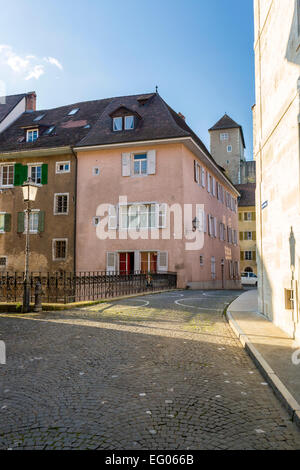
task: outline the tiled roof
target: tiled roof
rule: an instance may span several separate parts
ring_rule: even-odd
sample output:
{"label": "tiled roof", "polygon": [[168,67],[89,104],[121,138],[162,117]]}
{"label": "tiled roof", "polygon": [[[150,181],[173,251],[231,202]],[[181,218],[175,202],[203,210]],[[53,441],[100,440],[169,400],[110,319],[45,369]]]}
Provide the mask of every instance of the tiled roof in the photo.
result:
{"label": "tiled roof", "polygon": [[245,143],[242,126],[238,124],[229,116],[225,113],[225,114],[214,126],[209,129],[209,131],[220,130],[238,128],[240,129],[243,142],[244,148],[246,148]]}
{"label": "tiled roof", "polygon": [[255,206],[255,196],[256,184],[254,183],[248,183],[246,184],[241,184],[235,185],[236,189],[240,192],[241,196],[239,199],[239,204],[238,202],[239,207],[254,206]]}
{"label": "tiled roof", "polygon": [[[30,112],[25,112],[8,128],[4,132],[0,134],[0,152],[51,148],[74,145],[87,135],[109,102],[110,100],[99,100],[77,103],[57,108]],[[34,142],[26,142],[26,140],[21,140],[25,135],[25,128],[39,128],[40,137]],[[50,135],[43,135],[45,131],[52,126],[56,127]],[[71,110],[79,107],[78,112],[70,117],[68,114]],[[44,115],[40,120],[34,122],[34,118]],[[86,129],[85,125],[92,126]]]}
{"label": "tiled roof", "polygon": [[6,117],[15,107],[26,95],[27,94],[16,94],[18,95],[14,95],[4,96],[0,97],[0,122],[2,122]]}

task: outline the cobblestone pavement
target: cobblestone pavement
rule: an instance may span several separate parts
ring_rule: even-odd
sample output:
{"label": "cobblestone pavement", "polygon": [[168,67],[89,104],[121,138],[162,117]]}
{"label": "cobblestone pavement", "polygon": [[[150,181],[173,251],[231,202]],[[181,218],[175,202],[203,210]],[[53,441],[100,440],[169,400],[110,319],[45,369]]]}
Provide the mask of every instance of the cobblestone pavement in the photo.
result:
{"label": "cobblestone pavement", "polygon": [[7,365],[0,368],[0,449],[182,449],[300,449],[300,433],[232,333],[222,314],[224,306],[239,294],[229,291],[179,291],[101,304],[86,309],[21,316],[0,315],[0,339],[7,343]]}

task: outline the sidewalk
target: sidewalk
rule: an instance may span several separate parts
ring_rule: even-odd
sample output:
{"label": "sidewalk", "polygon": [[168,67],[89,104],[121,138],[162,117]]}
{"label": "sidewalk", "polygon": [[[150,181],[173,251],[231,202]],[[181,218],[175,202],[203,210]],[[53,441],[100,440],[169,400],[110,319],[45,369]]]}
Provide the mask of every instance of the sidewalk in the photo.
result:
{"label": "sidewalk", "polygon": [[[300,365],[293,364],[292,359],[292,355],[294,351],[300,350],[300,345],[295,344],[294,340],[287,336],[283,331],[257,312],[257,290],[249,290],[241,295],[229,306],[226,314],[230,325],[234,332],[240,340],[242,344],[278,397],[287,409],[293,420],[300,426]],[[298,357],[300,359],[300,351]]]}

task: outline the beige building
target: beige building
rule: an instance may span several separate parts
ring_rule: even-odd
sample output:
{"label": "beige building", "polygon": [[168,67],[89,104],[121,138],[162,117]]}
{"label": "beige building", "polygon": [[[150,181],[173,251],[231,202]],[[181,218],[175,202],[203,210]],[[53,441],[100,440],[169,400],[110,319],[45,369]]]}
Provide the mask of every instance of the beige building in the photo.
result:
{"label": "beige building", "polygon": [[245,144],[244,136],[242,127],[233,120],[226,114],[209,130],[210,138],[210,150],[211,154],[217,163],[225,170],[226,174],[234,184],[241,184],[241,168],[243,163],[245,163],[245,158],[244,154]]}
{"label": "beige building", "polygon": [[257,274],[256,253],[256,218],[255,195],[255,191],[256,185],[253,183],[236,185],[236,189],[239,191],[240,195],[238,206],[239,222],[239,241],[241,253],[240,264],[240,268],[241,272],[251,272]]}
{"label": "beige building", "polygon": [[255,60],[256,104],[254,108],[254,152],[257,168],[257,189],[256,193],[257,211],[257,248],[259,303],[259,310],[290,335],[300,339],[299,304],[300,237],[299,143],[300,39],[300,0],[254,0],[255,16]]}

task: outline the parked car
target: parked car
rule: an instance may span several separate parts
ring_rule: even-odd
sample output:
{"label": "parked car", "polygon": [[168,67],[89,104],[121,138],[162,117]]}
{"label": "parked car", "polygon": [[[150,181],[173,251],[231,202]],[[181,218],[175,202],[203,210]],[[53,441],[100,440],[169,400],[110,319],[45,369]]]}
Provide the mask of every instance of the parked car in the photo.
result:
{"label": "parked car", "polygon": [[251,272],[245,272],[241,274],[241,283],[245,285],[248,285],[257,286],[257,275]]}

